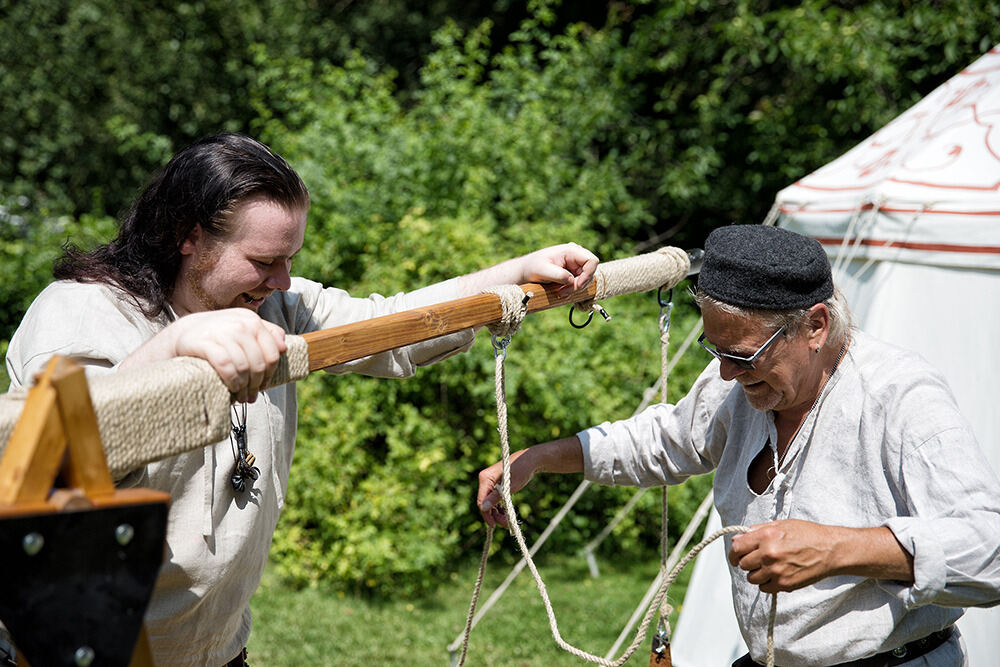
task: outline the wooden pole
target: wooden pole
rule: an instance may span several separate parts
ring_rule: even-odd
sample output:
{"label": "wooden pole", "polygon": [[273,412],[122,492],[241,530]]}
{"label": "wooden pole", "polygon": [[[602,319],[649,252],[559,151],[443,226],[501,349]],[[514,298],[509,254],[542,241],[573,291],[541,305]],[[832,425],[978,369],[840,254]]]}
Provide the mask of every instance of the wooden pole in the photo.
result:
{"label": "wooden pole", "polygon": [[[499,296],[488,293],[481,293],[467,297],[304,334],[308,346],[309,366],[310,372],[400,347],[499,321],[503,314]],[[527,304],[527,313],[535,312],[575,303],[591,301],[596,297],[598,280],[594,280],[584,288],[574,292],[560,289],[559,285],[530,283],[518,285],[523,292],[532,295]],[[597,271],[628,271],[631,263],[644,256],[605,263]],[[697,274],[700,266],[700,250],[688,251],[691,268],[687,275]]]}
{"label": "wooden pole", "polygon": [[[302,335],[307,340],[310,372],[363,357],[498,321],[502,318],[502,308],[498,295],[488,293],[475,295],[425,307],[418,308],[309,333]],[[558,293],[554,285],[524,284],[519,286],[526,293],[530,292],[532,296],[527,304],[528,313],[593,299],[593,283],[586,288],[573,293],[569,292]]]}

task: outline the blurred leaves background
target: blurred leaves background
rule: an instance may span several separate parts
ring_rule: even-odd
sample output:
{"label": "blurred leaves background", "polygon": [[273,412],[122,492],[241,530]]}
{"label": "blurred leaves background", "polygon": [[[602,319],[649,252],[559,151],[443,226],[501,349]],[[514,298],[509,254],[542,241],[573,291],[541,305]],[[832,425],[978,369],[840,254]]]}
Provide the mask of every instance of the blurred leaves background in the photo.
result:
{"label": "blurred leaves background", "polygon": [[[0,352],[35,294],[51,279],[51,263],[68,239],[86,247],[112,238],[117,215],[169,155],[199,136],[225,130],[254,134],[285,156],[309,186],[313,202],[306,243],[294,271],[360,294],[411,289],[553,243],[574,240],[610,260],[667,245],[698,247],[712,227],[763,220],[778,189],[836,157],[1000,42],[1000,6],[986,0],[872,1],[624,0],[605,2],[411,0],[325,3],[314,0],[201,0],[166,2],[0,0]],[[400,382],[317,374],[300,384],[301,427],[288,504],[271,552],[285,574],[300,584],[319,581],[374,594],[426,591],[479,551],[483,532],[473,502],[476,471],[499,456],[493,400],[493,353],[487,336],[469,352]],[[532,316],[509,348],[508,379],[512,441],[517,448],[630,414],[659,373],[658,303],[649,293],[605,303],[614,319],[576,331],[561,310]],[[574,552],[604,527],[632,490],[596,489],[585,495],[547,549]],[[658,494],[650,493],[604,549],[651,558],[658,547]],[[519,495],[529,532],[540,530],[580,480],[550,478]],[[700,478],[671,491],[671,530],[676,538],[711,482]],[[681,396],[707,359],[694,352],[683,360],[670,383],[672,401]],[[677,289],[673,348],[698,320],[683,289]]]}

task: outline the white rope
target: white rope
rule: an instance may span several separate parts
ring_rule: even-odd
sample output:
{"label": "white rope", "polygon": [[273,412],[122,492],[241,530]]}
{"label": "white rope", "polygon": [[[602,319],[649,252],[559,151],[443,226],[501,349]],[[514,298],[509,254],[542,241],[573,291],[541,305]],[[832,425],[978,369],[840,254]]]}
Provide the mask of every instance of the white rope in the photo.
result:
{"label": "white rope", "polygon": [[[513,287],[520,293],[516,285],[498,288],[505,312],[509,304],[512,311],[521,310],[520,317],[515,313],[509,317],[505,314],[502,325],[491,327],[496,350],[495,383],[498,423],[502,455],[501,501],[506,511],[508,526],[518,544],[527,565],[533,576],[546,610],[552,635],[558,646],[571,654],[591,662],[608,667],[619,667],[631,657],[645,636],[654,613],[663,607],[669,587],[686,565],[690,563],[705,546],[725,535],[750,530],[742,526],[731,526],[723,528],[696,545],[677,565],[663,581],[643,619],[632,643],[618,659],[611,661],[572,646],[562,638],[546,587],[532,558],[519,524],[510,489],[510,451],[505,388],[505,371],[506,345],[509,341],[509,331],[517,329],[526,309],[515,307],[516,295],[506,287]],[[487,532],[487,540],[463,635],[461,656],[458,662],[459,667],[464,665],[471,628],[491,543],[493,532],[491,528]],[[767,667],[774,667],[773,646],[773,629],[777,599],[773,597],[769,622]],[[505,334],[506,340],[498,344],[495,338]]]}
{"label": "white rope", "polygon": [[[464,631],[462,636],[461,651],[457,664],[463,666],[467,654],[468,642],[474,622],[477,602],[480,593],[494,533],[494,527],[488,525],[486,538],[479,568],[479,573],[474,588],[472,599],[470,604]],[[449,646],[449,651],[456,650],[451,646]]]}
{"label": "white rope", "polygon": [[[666,373],[669,377],[680,360],[697,338],[702,328],[703,320],[699,318],[667,366]],[[634,416],[642,412],[651,404],[654,397],[660,390],[660,377],[653,384],[644,391],[642,401],[632,414]]]}
{"label": "white rope", "polygon": [[[457,657],[456,652],[466,639],[466,633],[471,633],[485,614],[490,610],[525,567],[527,561],[522,557],[502,583],[498,586],[487,600],[478,609],[470,625],[467,621],[466,627],[447,648],[452,657],[452,664],[457,665]],[[529,554],[533,556],[541,547],[560,524],[591,483],[583,479],[576,489],[529,550]],[[492,541],[493,530],[489,528],[487,538]],[[473,606],[478,595],[478,594],[474,594]]]}
{"label": "white rope", "polygon": [[[672,300],[667,303],[660,302],[661,306],[659,321],[661,345],[661,375],[660,379],[661,397],[661,403],[665,405],[668,401],[668,358],[670,321],[673,305]],[[669,556],[669,510],[668,487],[664,484],[661,488],[661,570],[666,570]],[[658,631],[658,637],[662,642],[665,651],[669,652],[669,641],[671,634],[669,618],[674,608],[667,602],[669,583],[664,589],[663,602],[659,610]]]}
{"label": "white rope", "polygon": [[703,499],[698,508],[671,552],[666,568],[660,570],[620,633],[614,644],[604,657],[610,659],[618,650],[640,618],[642,611],[646,609],[653,596],[660,586],[665,572],[673,569],[690,542],[696,531],[708,514],[713,504],[714,494],[711,488]]}

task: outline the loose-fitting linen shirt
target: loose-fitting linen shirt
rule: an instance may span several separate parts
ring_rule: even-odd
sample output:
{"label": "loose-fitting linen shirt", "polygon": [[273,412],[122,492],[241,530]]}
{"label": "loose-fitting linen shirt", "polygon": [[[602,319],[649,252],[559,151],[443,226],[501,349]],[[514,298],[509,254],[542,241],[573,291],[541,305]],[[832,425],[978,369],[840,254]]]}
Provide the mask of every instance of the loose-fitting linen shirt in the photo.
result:
{"label": "loose-fitting linen shirt", "polygon": [[[255,455],[260,477],[244,492],[235,492],[229,480],[235,465],[230,440],[149,465],[119,481],[119,485],[152,488],[170,493],[166,554],[145,619],[156,665],[222,665],[236,656],[249,637],[251,623],[250,598],[258,586],[287,489],[297,427],[296,386],[292,383],[261,391],[256,402],[248,405],[246,424],[248,449]],[[27,386],[54,354],[65,355],[86,366],[88,374],[113,371],[126,357],[170,323],[169,314],[151,322],[131,302],[107,286],[61,281],[49,285],[34,301],[12,339],[6,357],[12,387]],[[351,298],[346,292],[294,277],[289,291],[273,293],[260,307],[259,315],[295,335],[459,297],[455,280],[393,297]],[[418,368],[468,348],[474,340],[471,330],[328,368],[333,373],[358,372],[381,377],[408,377]]]}
{"label": "loose-fitting linen shirt", "polygon": [[[761,495],[751,490],[747,480],[750,464],[760,451],[778,441],[772,412],[752,409],[739,385],[720,380],[717,360],[710,364],[687,397],[674,406],[657,405],[626,421],[606,423],[580,433],[587,479],[603,484],[648,486],[679,483],[690,476],[715,471],[713,496],[724,525],[748,525],[789,518],[850,527],[887,526],[914,560],[915,581],[911,584],[852,576],[834,576],[798,590],[778,594],[774,643],[778,665],[831,665],[890,650],[953,624],[969,605],[991,606],[1000,601],[1000,486],[942,376],[914,354],[889,345],[861,332],[853,332],[850,348],[791,443],[773,481]],[[754,659],[764,662],[771,597],[746,581],[746,572],[730,566],[734,604],[741,631]],[[963,665],[959,642],[955,639],[912,664]]]}

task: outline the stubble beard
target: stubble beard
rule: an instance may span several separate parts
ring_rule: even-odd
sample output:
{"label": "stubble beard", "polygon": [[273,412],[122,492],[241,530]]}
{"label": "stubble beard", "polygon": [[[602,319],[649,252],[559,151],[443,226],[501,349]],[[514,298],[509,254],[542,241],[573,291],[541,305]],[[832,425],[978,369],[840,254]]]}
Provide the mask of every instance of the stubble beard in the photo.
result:
{"label": "stubble beard", "polygon": [[209,252],[201,255],[197,264],[191,268],[189,279],[192,293],[202,307],[209,311],[225,309],[230,306],[221,303],[211,297],[205,288],[205,278],[216,264],[221,253],[213,249]]}
{"label": "stubble beard", "polygon": [[753,394],[747,391],[745,387],[742,387],[746,398],[749,404],[755,409],[762,411],[770,411],[775,409],[781,402],[783,398],[782,394],[772,389],[762,394]]}

